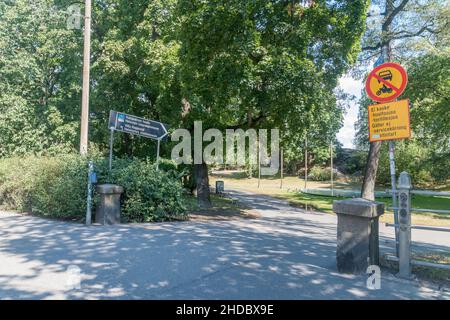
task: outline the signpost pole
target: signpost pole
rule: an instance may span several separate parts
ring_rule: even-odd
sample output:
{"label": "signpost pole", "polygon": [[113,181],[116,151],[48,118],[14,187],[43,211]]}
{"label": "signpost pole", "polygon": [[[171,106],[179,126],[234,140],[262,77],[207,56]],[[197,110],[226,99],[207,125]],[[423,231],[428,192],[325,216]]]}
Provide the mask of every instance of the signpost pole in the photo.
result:
{"label": "signpost pole", "polygon": [[91,161],[89,161],[88,168],[88,191],[87,200],[86,219],[86,225],[91,225],[92,215],[92,182],[93,166],[93,162]]}
{"label": "signpost pole", "polygon": [[331,139],[330,146],[330,157],[331,161],[330,161],[331,179],[331,195],[333,198],[334,194],[334,178],[333,161],[333,143]]}
{"label": "signpost pole", "polygon": [[281,149],[281,178],[280,189],[284,188],[283,187],[283,182],[284,174],[283,176],[284,164],[283,165],[284,160],[283,149]]}
{"label": "signpost pole", "polygon": [[392,194],[392,201],[394,214],[395,232],[396,248],[396,252],[397,258],[399,255],[399,236],[398,223],[399,225],[398,216],[397,202],[396,179],[395,156],[395,145],[393,140],[389,141],[389,149],[390,171],[391,176]]}
{"label": "signpost pole", "polygon": [[410,194],[411,186],[411,178],[407,172],[402,172],[399,177],[398,193],[400,214],[399,221],[399,250],[398,254],[399,260],[399,271],[398,276],[407,279],[411,278],[411,192]]}
{"label": "signpost pole", "polygon": [[111,128],[110,131],[110,141],[109,148],[110,146],[109,155],[109,169],[111,172],[112,168],[112,164],[113,150],[113,143],[114,133],[114,129]]}
{"label": "signpost pole", "polygon": [[[399,216],[397,206],[396,174],[395,169],[395,145],[392,137],[399,139],[405,139],[411,137],[409,110],[409,100],[395,101],[404,91],[407,85],[408,79],[406,71],[401,65],[390,62],[392,60],[391,39],[387,39],[384,43],[382,47],[381,57],[378,59],[375,67],[369,74],[366,81],[366,93],[372,100],[379,103],[373,106],[369,106],[369,140],[371,143],[385,140],[389,140],[389,156],[393,206],[395,226],[396,254],[399,258],[399,239],[400,233],[398,228],[399,222]],[[391,15],[394,10],[393,1],[386,1],[386,16]],[[390,33],[390,24],[383,26],[383,33]],[[396,117],[387,117],[388,121],[383,119],[384,114],[396,114]],[[378,163],[378,155],[373,154],[374,158]],[[372,126],[372,122],[378,126]],[[382,64],[378,65],[379,62],[383,62]],[[400,181],[403,175],[400,175]]]}
{"label": "signpost pole", "polygon": [[156,161],[157,165],[156,168],[157,166],[157,170],[159,170],[159,166],[160,154],[160,145],[161,139],[158,139],[157,142],[157,157]]}
{"label": "signpost pole", "polygon": [[258,188],[260,188],[261,172],[261,154],[260,141],[258,141]]}
{"label": "signpost pole", "polygon": [[308,140],[306,136],[305,143],[305,171],[304,186],[305,193],[307,189],[308,171],[308,150],[307,152],[308,146]]}

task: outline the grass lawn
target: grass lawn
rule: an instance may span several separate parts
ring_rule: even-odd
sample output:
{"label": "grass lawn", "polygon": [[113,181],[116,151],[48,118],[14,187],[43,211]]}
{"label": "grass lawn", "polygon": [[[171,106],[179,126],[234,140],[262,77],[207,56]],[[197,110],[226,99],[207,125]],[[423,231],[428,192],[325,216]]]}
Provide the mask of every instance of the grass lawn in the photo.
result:
{"label": "grass lawn", "polygon": [[[304,208],[308,207],[314,210],[330,213],[332,213],[332,204],[334,200],[346,199],[326,196],[318,196],[291,192],[288,193],[276,195],[276,197],[284,199],[290,202],[292,205]],[[449,210],[450,208],[450,197],[428,197],[416,195],[413,195],[412,202],[412,208],[428,209]],[[412,213],[412,223],[416,225],[441,226],[450,227],[450,214],[420,213]],[[381,222],[393,223],[394,221],[393,212],[387,209],[385,213],[380,219]],[[386,204],[386,208],[392,205],[392,198],[378,198],[377,201],[383,202]]]}
{"label": "grass lawn", "polygon": [[[230,186],[235,189],[239,189],[251,191],[263,194],[282,194],[292,190],[304,189],[305,184],[304,180],[295,176],[288,176],[284,177],[282,187],[281,184],[281,180],[279,176],[261,178],[259,189],[258,186],[258,179],[254,177],[248,179],[244,172],[238,171],[225,171],[227,172],[217,171],[210,175],[210,182],[213,187],[216,180],[224,180],[226,185],[225,187]],[[348,181],[338,181],[334,183],[336,188],[357,189],[361,187],[356,183]],[[330,184],[328,182],[308,181],[307,186],[309,188],[329,188]]]}
{"label": "grass lawn", "polygon": [[[213,186],[216,180],[221,180],[225,181],[225,189],[230,188],[262,194],[270,195],[282,199],[289,201],[291,205],[323,212],[332,213],[332,202],[343,198],[324,196],[320,196],[305,194],[295,191],[304,187],[304,180],[297,177],[285,177],[281,189],[281,181],[275,177],[261,179],[259,189],[258,186],[258,179],[254,178],[248,179],[243,172],[236,171],[230,171],[226,172],[218,172],[211,175],[210,182]],[[413,195],[412,204],[413,208],[428,209],[435,209],[450,210],[450,197],[429,197],[417,195]],[[450,227],[450,214],[420,213],[413,213],[412,219],[412,223],[416,225],[441,226]],[[334,185],[338,189],[359,189],[360,185],[343,181],[339,181]],[[329,188],[329,182],[322,182],[308,181],[308,188]],[[386,213],[380,219],[381,222],[394,223],[393,212],[386,209]],[[387,207],[392,205],[392,198],[378,198],[377,200],[385,203]],[[379,188],[379,190],[384,190],[384,188]]]}
{"label": "grass lawn", "polygon": [[[414,266],[412,271],[420,277],[431,280],[436,281],[450,285],[450,270],[418,266]],[[429,262],[441,264],[445,264],[450,265],[450,253],[440,253],[438,254],[434,253],[416,253],[412,255],[412,259]]]}

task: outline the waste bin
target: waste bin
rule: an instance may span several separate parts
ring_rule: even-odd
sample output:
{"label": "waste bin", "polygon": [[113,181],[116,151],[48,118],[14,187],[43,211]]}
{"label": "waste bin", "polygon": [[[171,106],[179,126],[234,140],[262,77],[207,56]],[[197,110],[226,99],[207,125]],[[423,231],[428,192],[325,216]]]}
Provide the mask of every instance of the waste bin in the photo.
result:
{"label": "waste bin", "polygon": [[224,193],[224,181],[216,181],[216,191],[215,189],[216,194],[220,194]]}

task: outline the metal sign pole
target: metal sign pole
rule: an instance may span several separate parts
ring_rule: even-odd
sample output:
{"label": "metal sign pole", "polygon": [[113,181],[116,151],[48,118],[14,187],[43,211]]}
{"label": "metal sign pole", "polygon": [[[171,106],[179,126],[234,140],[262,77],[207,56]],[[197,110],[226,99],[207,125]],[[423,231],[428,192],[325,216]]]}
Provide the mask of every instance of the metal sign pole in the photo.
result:
{"label": "metal sign pole", "polygon": [[157,141],[157,157],[156,161],[157,165],[157,170],[159,170],[159,166],[160,154],[160,144],[161,140],[159,138]]}
{"label": "metal sign pole", "polygon": [[307,188],[308,172],[308,150],[307,152],[308,146],[308,140],[306,136],[305,143],[305,172],[304,189],[306,193]]}
{"label": "metal sign pole", "polygon": [[91,210],[92,202],[92,182],[93,166],[93,162],[91,161],[89,161],[88,168],[88,189],[87,200],[86,219],[86,225],[91,225],[92,209]]}
{"label": "metal sign pole", "polygon": [[331,177],[331,195],[333,198],[334,194],[334,179],[333,156],[333,143],[331,139],[330,146],[330,156],[331,162],[330,160]]}
{"label": "metal sign pole", "polygon": [[283,187],[283,180],[284,176],[283,172],[284,168],[284,163],[283,165],[284,160],[283,149],[281,149],[281,178],[280,189],[284,188]]}
{"label": "metal sign pole", "polygon": [[396,179],[395,156],[395,145],[393,141],[389,141],[389,149],[390,171],[391,176],[392,194],[392,202],[394,217],[395,230],[396,250],[396,255],[398,258],[399,254],[399,237],[398,222],[399,224],[398,215],[397,202]]}
{"label": "metal sign pole", "polygon": [[260,141],[258,141],[258,188],[260,188],[261,172],[261,154]]}
{"label": "metal sign pole", "polygon": [[411,180],[409,174],[405,172],[402,172],[399,177],[398,196],[400,213],[399,222],[399,271],[398,276],[404,278],[411,278],[411,191]]}
{"label": "metal sign pole", "polygon": [[112,164],[113,150],[113,143],[114,133],[114,129],[111,128],[110,131],[110,143],[109,148],[110,146],[109,155],[109,169],[111,172],[112,168]]}

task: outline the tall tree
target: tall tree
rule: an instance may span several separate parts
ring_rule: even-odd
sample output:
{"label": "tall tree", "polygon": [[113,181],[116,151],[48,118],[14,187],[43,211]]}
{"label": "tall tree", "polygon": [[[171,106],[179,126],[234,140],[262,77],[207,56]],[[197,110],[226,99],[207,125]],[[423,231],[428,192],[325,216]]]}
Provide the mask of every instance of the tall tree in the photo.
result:
{"label": "tall tree", "polygon": [[[435,40],[436,35],[445,31],[448,26],[448,20],[442,18],[442,16],[436,12],[437,8],[445,7],[445,1],[433,0],[426,1],[416,0],[381,0],[383,1],[373,1],[372,14],[368,16],[376,20],[371,22],[364,38],[362,47],[363,53],[361,57],[361,61],[367,61],[381,54],[385,62],[401,59],[404,57],[411,56],[411,41],[416,40],[415,44],[422,43],[424,38],[428,40],[428,44],[434,47]],[[375,183],[380,155],[381,142],[375,142],[370,145],[362,189],[362,197],[373,200],[374,198]],[[412,25],[411,21],[417,22]],[[427,47],[422,46],[423,50]],[[377,27],[381,24],[381,28]]]}
{"label": "tall tree", "polygon": [[[265,1],[169,0],[145,1],[95,0],[93,10],[91,97],[90,142],[106,148],[108,110],[115,109],[167,122],[173,127],[192,128],[194,120],[203,120],[203,128],[281,128],[284,145],[294,151],[307,135],[313,141],[334,136],[341,125],[343,109],[336,104],[335,88],[339,77],[354,62],[359,51],[358,43],[363,32],[368,1]],[[66,145],[70,149],[77,150],[81,92],[82,30],[67,30],[64,15],[57,12],[70,4],[71,0],[19,0],[0,3],[2,15],[0,45],[1,54],[0,107],[7,111],[0,118],[0,125],[8,134],[2,136],[1,153],[46,151],[53,146]],[[116,145],[118,154],[145,156],[153,153],[151,143],[123,134],[124,143]],[[200,166],[198,189],[207,192],[207,166]],[[20,128],[31,129],[20,137]],[[35,137],[28,143],[26,137]]]}
{"label": "tall tree", "polygon": [[[194,120],[202,120],[205,128],[280,128],[283,133],[282,139],[286,143],[299,144],[299,138],[303,140],[307,132],[322,132],[327,136],[338,127],[342,116],[342,110],[337,107],[333,90],[336,86],[338,77],[348,69],[358,53],[358,44],[363,30],[368,1],[343,1],[339,2],[319,1],[270,1],[264,0],[252,1],[180,0],[178,6],[181,23],[179,38],[182,45],[180,53],[184,100],[188,102],[188,114],[182,119],[188,128]],[[200,168],[207,171],[206,165]]]}
{"label": "tall tree", "polygon": [[[98,84],[93,91],[93,107],[98,116],[98,120],[93,128],[94,136],[105,144],[107,143],[105,124],[112,109],[162,121],[173,127],[179,127],[179,115],[182,111],[178,74],[180,68],[178,55],[179,45],[176,35],[177,23],[174,13],[174,7],[177,1],[167,0],[150,1],[143,0],[130,2],[123,0],[114,0],[115,5],[107,7],[107,12],[98,12],[102,19],[94,28],[94,36],[100,41],[98,58],[93,65],[93,76]],[[136,156],[148,156],[154,154],[155,144],[129,135],[122,135],[123,143],[117,144],[117,154],[126,154]]]}
{"label": "tall tree", "polygon": [[44,152],[75,149],[79,116],[78,99],[81,64],[81,31],[67,29],[65,16],[58,11],[65,8],[56,7],[52,0],[39,0],[34,1],[18,0],[0,2],[0,74],[0,157],[31,152]]}

